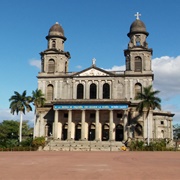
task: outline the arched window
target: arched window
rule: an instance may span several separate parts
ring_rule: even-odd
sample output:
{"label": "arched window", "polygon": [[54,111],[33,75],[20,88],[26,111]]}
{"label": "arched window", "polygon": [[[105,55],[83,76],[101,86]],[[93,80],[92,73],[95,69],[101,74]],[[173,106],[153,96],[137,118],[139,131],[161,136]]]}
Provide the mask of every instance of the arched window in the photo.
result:
{"label": "arched window", "polygon": [[140,83],[136,83],[135,86],[134,92],[135,90],[134,94],[135,92],[135,99],[138,93],[142,93],[142,85]]}
{"label": "arched window", "polygon": [[54,90],[53,85],[48,85],[47,88],[47,101],[49,101],[53,100],[53,88]]}
{"label": "arched window", "polygon": [[135,68],[135,72],[141,72],[142,70],[142,61],[141,57],[137,56],[136,58],[135,56],[135,62],[134,66]]}
{"label": "arched window", "polygon": [[48,72],[50,73],[54,73],[55,71],[55,61],[52,59],[50,59],[48,63]]}
{"label": "arched window", "polygon": [[83,91],[84,93],[84,88],[83,84],[78,84],[77,87],[77,99],[83,99],[84,94]]}
{"label": "arched window", "polygon": [[110,97],[110,87],[108,83],[105,83],[103,86],[103,99],[109,99]]}
{"label": "arched window", "polygon": [[138,123],[135,127],[135,136],[143,136],[143,129],[141,125],[139,124]]}
{"label": "arched window", "polygon": [[56,48],[56,41],[54,39],[52,42],[52,48]]}
{"label": "arched window", "polygon": [[96,96],[97,90],[96,84],[92,83],[90,86],[90,99],[96,99],[97,95]]}

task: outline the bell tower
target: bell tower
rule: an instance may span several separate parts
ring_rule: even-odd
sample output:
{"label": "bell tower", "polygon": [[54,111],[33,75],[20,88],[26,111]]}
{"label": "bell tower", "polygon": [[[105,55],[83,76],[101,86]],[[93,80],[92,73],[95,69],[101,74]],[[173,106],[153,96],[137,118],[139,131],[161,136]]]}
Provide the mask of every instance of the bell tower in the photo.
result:
{"label": "bell tower", "polygon": [[146,40],[149,34],[146,30],[146,29],[145,25],[140,19],[141,14],[137,13],[136,15],[135,13],[136,19],[132,24],[131,24],[129,33],[126,35],[128,36],[130,40],[128,44],[128,47],[125,51],[124,49],[124,53],[126,60],[126,69],[125,73],[128,74],[152,74],[151,63],[151,59],[153,50],[148,48],[148,44]]}
{"label": "bell tower", "polygon": [[66,37],[64,35],[64,31],[62,27],[56,22],[50,29],[48,34],[46,37],[46,38],[48,42],[47,50],[44,51],[40,53],[41,57],[41,73],[53,74],[57,75],[60,74],[64,74],[68,72],[68,62],[70,58],[70,53],[64,51],[64,42],[66,41]]}

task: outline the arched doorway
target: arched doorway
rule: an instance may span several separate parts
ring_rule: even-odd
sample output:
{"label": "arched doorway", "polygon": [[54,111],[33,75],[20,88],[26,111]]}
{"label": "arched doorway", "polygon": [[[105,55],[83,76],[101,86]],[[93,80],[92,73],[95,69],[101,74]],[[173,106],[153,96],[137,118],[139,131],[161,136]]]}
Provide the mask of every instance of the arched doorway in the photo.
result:
{"label": "arched doorway", "polygon": [[108,124],[104,124],[102,127],[102,141],[108,141],[109,139],[109,125]]}
{"label": "arched doorway", "polygon": [[63,126],[62,133],[62,140],[66,140],[67,138],[67,136],[68,124],[64,124]]}
{"label": "arched doorway", "polygon": [[119,123],[116,127],[116,133],[115,140],[118,141],[122,141],[124,138],[124,129],[122,125],[120,124]]}
{"label": "arched doorway", "polygon": [[77,140],[77,141],[81,139],[81,124],[77,124],[76,126],[75,133],[75,140]]}
{"label": "arched doorway", "polygon": [[90,141],[95,140],[95,125],[94,124],[90,124],[89,127],[88,140]]}

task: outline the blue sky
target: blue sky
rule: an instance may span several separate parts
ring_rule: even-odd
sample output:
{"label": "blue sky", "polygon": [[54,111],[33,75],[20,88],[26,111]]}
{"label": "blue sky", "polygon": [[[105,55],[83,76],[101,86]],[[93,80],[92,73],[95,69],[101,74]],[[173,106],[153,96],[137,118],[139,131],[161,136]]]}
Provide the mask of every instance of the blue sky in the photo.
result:
{"label": "blue sky", "polygon": [[[39,71],[40,57],[39,53],[47,48],[47,42],[45,38],[48,33],[50,27],[57,22],[61,24],[65,32],[67,39],[65,43],[65,51],[70,51],[71,57],[69,67],[69,71],[79,71],[90,66],[93,58],[96,58],[96,65],[101,68],[108,69],[123,69],[125,62],[124,54],[123,50],[127,48],[129,40],[127,36],[131,24],[135,19],[134,13],[139,12],[143,15],[140,18],[146,25],[147,30],[150,34],[147,40],[149,47],[153,48],[153,58],[152,63],[155,76],[154,87],[161,91],[162,105],[164,111],[171,111],[176,114],[174,118],[174,123],[180,123],[180,107],[179,103],[180,99],[180,35],[179,31],[180,27],[180,0],[158,0],[154,1],[142,0],[57,0],[33,0],[29,1],[19,0],[1,0],[0,13],[0,33],[1,67],[0,76],[1,80],[0,103],[0,121],[7,119],[19,119],[19,116],[11,116],[9,108],[9,99],[17,90],[20,94],[26,89],[29,96],[37,87],[37,75]],[[24,119],[33,120],[33,113],[27,113]]]}

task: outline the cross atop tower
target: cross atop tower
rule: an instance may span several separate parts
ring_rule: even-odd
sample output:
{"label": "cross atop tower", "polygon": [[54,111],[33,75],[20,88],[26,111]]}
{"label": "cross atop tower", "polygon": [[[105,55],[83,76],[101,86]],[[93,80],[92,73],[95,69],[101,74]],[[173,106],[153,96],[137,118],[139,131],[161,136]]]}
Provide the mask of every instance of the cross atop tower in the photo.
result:
{"label": "cross atop tower", "polygon": [[136,19],[139,20],[141,18],[138,18],[142,15],[138,12],[133,16],[136,16]]}

